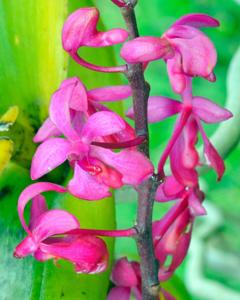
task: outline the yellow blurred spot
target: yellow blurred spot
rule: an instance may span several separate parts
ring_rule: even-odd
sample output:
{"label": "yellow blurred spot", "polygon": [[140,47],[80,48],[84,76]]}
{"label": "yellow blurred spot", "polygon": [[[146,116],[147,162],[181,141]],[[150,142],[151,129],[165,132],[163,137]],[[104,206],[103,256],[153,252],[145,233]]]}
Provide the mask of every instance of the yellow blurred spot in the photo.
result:
{"label": "yellow blurred spot", "polygon": [[[10,159],[13,152],[13,142],[9,139],[6,137],[0,137],[0,175],[6,166]],[[18,116],[19,112],[19,110],[17,106],[11,106],[7,111],[1,118],[0,116],[0,132],[3,131],[8,131],[10,126],[14,124]]]}
{"label": "yellow blurred spot", "polygon": [[16,120],[19,113],[19,110],[17,106],[13,106],[8,109],[8,110],[0,119],[0,131],[8,131],[10,126],[13,125]]}
{"label": "yellow blurred spot", "polygon": [[10,140],[3,138],[1,139],[0,140],[0,174],[1,174],[3,170],[6,166],[10,159],[13,151],[13,142]]}

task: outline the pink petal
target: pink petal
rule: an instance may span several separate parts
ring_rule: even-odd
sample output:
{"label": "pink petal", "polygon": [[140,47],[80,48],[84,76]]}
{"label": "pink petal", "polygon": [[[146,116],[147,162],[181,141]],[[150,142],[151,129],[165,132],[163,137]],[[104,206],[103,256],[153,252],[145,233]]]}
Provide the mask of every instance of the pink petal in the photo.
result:
{"label": "pink petal", "polygon": [[68,87],[72,88],[73,92],[69,102],[69,107],[77,111],[85,112],[86,113],[88,109],[88,105],[87,92],[86,88],[83,83],[82,83],[78,77],[74,77],[66,79],[61,83],[60,89],[63,88]]}
{"label": "pink petal", "polygon": [[21,223],[23,227],[28,234],[32,234],[31,233],[24,219],[24,210],[26,205],[29,201],[43,192],[50,191],[55,191],[59,193],[63,193],[67,190],[63,187],[52,183],[46,182],[39,182],[31,185],[24,189],[21,194],[18,201],[18,212]]}
{"label": "pink petal", "polygon": [[[181,102],[165,97],[159,96],[150,96],[148,100],[148,122],[151,123],[159,122],[160,121],[179,112],[180,112],[181,108],[182,107]],[[134,119],[134,116],[133,107],[131,107],[126,114],[129,118]]]}
{"label": "pink petal", "polygon": [[212,145],[205,132],[200,121],[198,119],[198,124],[200,132],[202,136],[204,144],[204,152],[207,162],[207,164],[213,167],[213,168],[216,172],[218,176],[218,180],[222,180],[221,179],[224,173],[225,169],[224,161],[223,160],[213,145]]}
{"label": "pink petal", "polygon": [[48,244],[41,243],[41,251],[48,253],[54,257],[64,259],[69,261],[73,263],[75,267],[77,273],[81,273],[94,274],[102,272],[107,268],[108,260],[108,252],[104,241],[94,236],[82,236],[72,241],[66,242],[59,242]]}
{"label": "pink petal", "polygon": [[78,49],[82,46],[97,47],[102,47],[109,46],[120,43],[124,42],[128,37],[128,31],[121,29],[114,29],[104,32],[100,32],[96,29],[99,18],[99,11],[94,7],[87,8],[81,8],[76,11],[69,16],[66,21],[63,27],[62,36],[62,43],[65,50],[71,54],[76,53]]}
{"label": "pink petal", "polygon": [[68,187],[68,191],[75,196],[79,198],[82,198],[88,200],[97,200],[105,198],[110,196],[111,194],[109,191],[109,187],[103,183],[99,183],[96,176],[92,175],[85,171],[77,164],[75,164],[74,175],[73,179],[69,182]]}
{"label": "pink petal", "polygon": [[197,137],[198,129],[194,120],[195,119],[190,119],[185,127],[184,131],[178,139],[173,148],[170,154],[170,163],[173,174],[177,181],[184,186],[193,186],[197,185],[198,181],[198,174],[196,170],[196,166],[198,165],[199,159],[198,154],[195,148],[195,145],[197,141]]}
{"label": "pink petal", "polygon": [[204,207],[202,206],[201,199],[198,198],[194,191],[191,193],[190,194],[188,200],[189,205],[189,209],[191,214],[193,217],[197,216],[206,215],[206,211]]}
{"label": "pink petal", "polygon": [[54,209],[46,212],[41,215],[35,227],[34,227],[32,231],[32,235],[34,236],[36,242],[40,242],[54,235],[57,235],[79,228],[80,226],[79,222],[76,217],[68,212],[63,210]]}
{"label": "pink petal", "polygon": [[108,165],[114,168],[123,175],[122,179],[123,183],[133,185],[137,185],[153,174],[154,169],[152,163],[141,153],[134,150],[124,150],[118,153],[114,153],[112,150],[105,149],[98,147],[92,146],[92,155],[100,160],[104,162]]}
{"label": "pink petal", "polygon": [[44,197],[41,195],[36,195],[32,200],[30,215],[30,218],[29,227],[31,231],[36,225],[40,216],[45,212],[48,210],[46,200],[45,202],[45,197]]}
{"label": "pink petal", "polygon": [[122,48],[121,51],[121,56],[126,62],[131,63],[140,63],[147,62],[163,58],[167,56],[168,57],[173,55],[173,51],[171,46],[166,39],[162,38],[150,37],[144,36],[146,37],[139,37],[125,43]]}
{"label": "pink petal", "polygon": [[183,35],[176,38],[170,38],[171,45],[180,53],[182,60],[182,73],[191,76],[197,76],[208,77],[212,73],[214,68],[216,64],[217,56],[214,46],[208,37],[201,32],[197,29],[183,25],[174,26],[175,32],[178,28],[178,32],[184,32]]}
{"label": "pink petal", "polygon": [[68,17],[63,27],[62,34],[62,41],[63,47],[66,51],[71,53],[73,52],[77,52],[78,48],[82,45],[87,33],[89,36],[89,40],[96,32],[96,27],[99,17],[99,13],[96,8],[92,7],[93,8],[81,8],[77,10]]}
{"label": "pink petal", "polygon": [[171,200],[175,200],[175,199],[179,198],[182,193],[184,189],[184,186],[179,183],[175,178],[174,176],[167,176],[165,179],[164,183],[159,186],[156,193],[156,201],[163,202]]}
{"label": "pink petal", "polygon": [[[160,262],[160,267],[158,275],[161,281],[165,281],[169,279],[172,275],[176,268],[181,264],[187,253],[189,246],[191,236],[192,224],[193,220],[189,212],[188,208],[180,213],[170,225],[167,230],[159,240],[157,244],[155,244],[155,251],[157,258]],[[170,265],[166,265],[167,261],[166,260],[168,256],[171,256],[172,258]],[[191,226],[189,231],[188,228],[189,224]],[[164,217],[161,221],[164,223]]]}
{"label": "pink petal", "polygon": [[117,5],[119,7],[123,7],[127,6],[127,3],[123,0],[110,0]]}
{"label": "pink petal", "polygon": [[117,115],[116,113],[106,111],[103,111],[95,113],[94,114],[90,116],[83,128],[81,133],[82,141],[86,143],[89,143],[98,137],[101,137],[113,134],[125,129],[125,123],[122,118]]}
{"label": "pink petal", "polygon": [[72,85],[66,85],[53,94],[50,105],[49,110],[50,117],[52,121],[56,126],[66,137],[72,141],[79,140],[79,137],[75,129],[73,128],[72,123],[70,112],[70,102],[72,101],[74,90],[74,86]]}
{"label": "pink petal", "polygon": [[171,27],[178,25],[186,25],[191,26],[196,28],[205,27],[217,27],[220,25],[218,20],[215,19],[208,15],[204,14],[187,14],[176,21]]}
{"label": "pink petal", "polygon": [[170,265],[170,270],[175,271],[180,264],[182,263],[186,256],[190,245],[191,237],[191,229],[190,232],[186,233],[183,234],[179,240],[176,247],[175,255],[173,256],[173,260],[171,266]]}
{"label": "pink petal", "polygon": [[202,120],[207,123],[217,123],[228,119],[232,117],[232,113],[229,110],[222,108],[208,99],[201,97],[194,97],[193,100],[193,112]]}
{"label": "pink petal", "polygon": [[196,35],[196,29],[188,26],[180,25],[173,26],[171,27],[167,30],[167,32],[162,35],[168,38],[172,40],[171,41],[176,38],[187,39],[191,39],[195,37]]}
{"label": "pink petal", "polygon": [[15,258],[22,258],[27,256],[33,253],[37,250],[38,246],[34,239],[30,236],[27,237],[17,245],[14,251],[14,254],[13,254]]}
{"label": "pink petal", "polygon": [[54,138],[47,140],[40,145],[37,149],[34,155],[32,160],[31,171],[31,176],[32,180],[38,179],[39,178],[54,169],[65,161],[70,150],[71,145],[70,144],[67,140],[60,138]]}
{"label": "pink petal", "polygon": [[125,124],[125,129],[111,136],[112,137],[113,137],[115,142],[117,143],[120,142],[120,143],[123,142],[133,140],[136,138],[136,134],[134,128],[132,127],[124,120]]}
{"label": "pink petal", "polygon": [[169,77],[170,82],[172,87],[175,93],[182,94],[186,86],[186,76],[183,74],[181,64],[181,58],[180,54],[176,52],[173,58],[168,59],[167,62],[167,70]]}
{"label": "pink petal", "polygon": [[123,184],[122,179],[122,175],[116,170],[110,167],[96,159],[92,160],[94,159],[88,159],[88,161],[90,160],[91,164],[100,167],[101,171],[98,175],[97,173],[97,181],[98,179],[99,183],[102,183],[112,188],[118,188],[122,187]]}
{"label": "pink petal", "polygon": [[111,289],[107,297],[107,300],[130,300],[130,297],[131,289],[126,287],[115,287]]}
{"label": "pink petal", "polygon": [[41,126],[37,132],[33,139],[34,142],[37,143],[44,141],[49,138],[52,137],[56,136],[60,136],[61,134],[61,133],[57,128],[54,123],[49,119],[51,118],[47,118]]}
{"label": "pink petal", "polygon": [[126,85],[118,86],[111,86],[100,88],[93,89],[89,91],[88,92],[88,96],[91,100],[96,101],[107,101],[105,102],[112,101],[116,101],[120,100],[125,99],[131,96],[132,92],[130,86]]}
{"label": "pink petal", "polygon": [[118,286],[126,287],[130,287],[137,286],[138,283],[138,279],[133,268],[131,264],[127,259],[126,257],[119,259],[115,264],[112,271],[112,281]]}

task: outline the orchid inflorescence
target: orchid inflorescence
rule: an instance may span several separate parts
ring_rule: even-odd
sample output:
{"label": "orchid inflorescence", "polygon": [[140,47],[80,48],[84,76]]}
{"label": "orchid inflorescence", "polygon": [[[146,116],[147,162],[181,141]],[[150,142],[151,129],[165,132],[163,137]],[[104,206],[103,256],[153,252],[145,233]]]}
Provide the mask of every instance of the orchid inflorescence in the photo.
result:
{"label": "orchid inflorescence", "polygon": [[[219,26],[218,21],[208,15],[200,14],[190,14],[179,19],[160,37],[137,37],[128,41],[128,31],[124,29],[113,29],[103,32],[96,30],[100,12],[94,7],[79,9],[69,16],[64,25],[62,33],[62,44],[67,53],[81,66],[100,72],[127,72],[129,65],[142,63],[143,72],[151,61],[162,59],[166,62],[168,75],[173,91],[180,96],[181,100],[172,99],[162,96],[150,96],[148,100],[148,123],[155,123],[173,115],[178,115],[171,137],[159,160],[157,174],[161,178],[155,197],[156,202],[176,201],[166,215],[152,223],[152,232],[154,252],[159,263],[158,276],[160,282],[168,280],[186,256],[189,246],[195,217],[207,214],[203,205],[204,195],[199,186],[198,166],[206,164],[212,167],[220,180],[224,172],[224,162],[206,135],[202,123],[216,123],[226,120],[232,116],[231,112],[222,108],[210,100],[200,96],[194,96],[192,92],[192,81],[197,75],[211,81],[215,81],[214,69],[217,58],[213,43],[198,28]],[[31,179],[36,180],[67,161],[73,170],[73,176],[65,187],[48,182],[37,182],[29,186],[21,193],[18,203],[18,211],[21,223],[28,236],[15,249],[14,255],[19,258],[32,254],[39,261],[64,259],[72,262],[77,273],[96,273],[105,271],[108,264],[108,252],[105,242],[99,236],[122,236],[131,237],[137,235],[136,227],[124,230],[98,230],[81,228],[79,220],[69,212],[58,209],[48,210],[46,202],[42,193],[52,191],[59,193],[69,193],[78,198],[91,201],[105,198],[111,195],[111,189],[118,189],[125,185],[130,185],[138,191],[140,185],[154,174],[154,168],[149,158],[137,149],[137,145],[142,143],[146,137],[137,135],[132,127],[121,117],[102,103],[124,100],[133,95],[129,85],[110,86],[88,90],[79,78],[73,77],[63,81],[52,97],[49,109],[49,116],[35,135],[34,142],[40,143],[33,158],[31,168]],[[113,267],[112,278],[115,285],[108,295],[109,300],[130,299],[131,294],[142,300],[140,263],[135,261],[129,262],[126,257],[117,261]],[[84,60],[77,51],[84,46],[97,48],[115,45],[120,43],[124,43],[120,54],[127,64],[109,67],[95,65]],[[201,161],[197,148],[198,134],[202,136],[206,161]],[[24,216],[25,207],[31,199],[30,222],[27,226]],[[112,0],[114,4],[125,10],[132,2]],[[166,291],[161,289],[161,297],[168,299],[175,299]],[[134,120],[135,112],[131,107],[127,112],[127,116]],[[165,166],[169,158],[171,173],[166,175]],[[171,256],[171,263],[167,264],[167,258]]]}

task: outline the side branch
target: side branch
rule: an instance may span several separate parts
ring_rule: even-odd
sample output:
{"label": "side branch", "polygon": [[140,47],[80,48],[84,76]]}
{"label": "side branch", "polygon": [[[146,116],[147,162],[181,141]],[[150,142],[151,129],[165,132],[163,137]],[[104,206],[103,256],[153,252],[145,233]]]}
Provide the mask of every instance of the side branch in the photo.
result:
{"label": "side branch", "polygon": [[[149,179],[147,180],[138,187],[138,209],[136,226],[137,234],[136,238],[140,259],[140,263],[142,279],[142,300],[154,300],[158,299],[159,295],[158,267],[158,263],[155,257],[154,252],[152,236],[152,213],[156,190],[159,184],[158,175],[154,175]],[[143,70],[143,66],[140,64],[129,64],[126,74],[132,89],[132,93],[135,121],[135,129],[138,136],[146,136],[146,140],[137,148],[142,152],[149,158],[149,137],[148,130],[147,105],[150,89],[149,85],[145,80]],[[131,40],[139,36],[134,8],[136,1],[129,1],[128,7],[122,8],[122,12]]]}

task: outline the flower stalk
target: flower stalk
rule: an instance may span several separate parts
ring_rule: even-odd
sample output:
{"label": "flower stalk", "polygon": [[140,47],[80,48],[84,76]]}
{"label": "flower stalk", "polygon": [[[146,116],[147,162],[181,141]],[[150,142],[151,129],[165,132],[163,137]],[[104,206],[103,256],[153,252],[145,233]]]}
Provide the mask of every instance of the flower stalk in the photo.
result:
{"label": "flower stalk", "polygon": [[[158,299],[159,295],[158,262],[155,258],[152,235],[152,217],[155,194],[160,181],[158,175],[153,175],[153,176],[138,186],[138,207],[136,224],[137,236],[136,236],[138,251],[140,258],[140,265],[142,280],[142,299],[147,300],[151,300]],[[128,68],[126,75],[132,90],[133,107],[135,119],[135,128],[137,136],[145,135],[146,137],[145,141],[137,148],[149,158],[149,139],[148,126],[147,107],[150,89],[149,85],[145,80],[142,64],[137,64],[128,64]],[[133,1],[132,5],[122,8],[122,12],[129,34],[131,40],[139,36],[135,12],[134,7],[137,1]]]}

